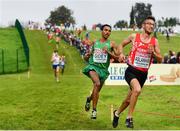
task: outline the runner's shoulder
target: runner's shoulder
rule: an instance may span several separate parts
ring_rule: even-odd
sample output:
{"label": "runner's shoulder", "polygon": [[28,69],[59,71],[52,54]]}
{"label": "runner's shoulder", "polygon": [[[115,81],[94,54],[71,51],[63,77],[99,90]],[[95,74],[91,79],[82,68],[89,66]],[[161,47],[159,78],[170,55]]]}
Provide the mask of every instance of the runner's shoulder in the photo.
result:
{"label": "runner's shoulder", "polygon": [[129,37],[132,39],[135,39],[136,35],[136,33],[132,33]]}

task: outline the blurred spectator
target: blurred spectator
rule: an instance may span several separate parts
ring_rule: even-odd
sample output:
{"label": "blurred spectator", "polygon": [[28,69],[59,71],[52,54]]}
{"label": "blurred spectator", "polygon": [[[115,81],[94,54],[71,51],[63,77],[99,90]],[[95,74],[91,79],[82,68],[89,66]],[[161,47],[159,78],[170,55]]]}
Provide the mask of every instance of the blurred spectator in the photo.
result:
{"label": "blurred spectator", "polygon": [[166,54],[168,53],[164,54],[163,63],[166,64],[168,63],[168,54]]}
{"label": "blurred spectator", "polygon": [[178,64],[180,64],[180,52],[178,52],[176,58],[177,65]]}
{"label": "blurred spectator", "polygon": [[56,49],[60,48],[59,47],[60,41],[61,40],[59,36],[57,36],[55,37],[56,45]]}
{"label": "blurred spectator", "polygon": [[166,32],[166,38],[168,42],[170,39],[169,33],[167,29]]}
{"label": "blurred spectator", "polygon": [[176,57],[175,52],[174,52],[170,50],[169,51],[169,56],[168,63],[173,64],[177,63],[176,62]]}
{"label": "blurred spectator", "polygon": [[86,38],[89,39],[90,35],[89,36],[90,32],[91,31],[87,31],[85,35]]}
{"label": "blurred spectator", "polygon": [[82,29],[80,27],[78,30],[77,28],[77,32],[76,30],[78,36],[79,38],[82,32]]}

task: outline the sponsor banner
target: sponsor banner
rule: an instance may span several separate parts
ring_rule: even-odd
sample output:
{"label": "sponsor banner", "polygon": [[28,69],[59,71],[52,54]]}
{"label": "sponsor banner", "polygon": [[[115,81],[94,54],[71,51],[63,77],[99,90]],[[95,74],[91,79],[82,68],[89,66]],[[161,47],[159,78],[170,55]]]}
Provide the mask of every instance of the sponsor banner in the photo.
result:
{"label": "sponsor banner", "polygon": [[[145,83],[145,85],[180,85],[180,64],[151,64],[150,68],[148,72],[148,77]],[[109,70],[110,75],[109,76],[105,82],[105,85],[129,85],[126,82],[124,77],[125,71],[128,66],[127,64],[115,63],[111,63],[108,70]]]}

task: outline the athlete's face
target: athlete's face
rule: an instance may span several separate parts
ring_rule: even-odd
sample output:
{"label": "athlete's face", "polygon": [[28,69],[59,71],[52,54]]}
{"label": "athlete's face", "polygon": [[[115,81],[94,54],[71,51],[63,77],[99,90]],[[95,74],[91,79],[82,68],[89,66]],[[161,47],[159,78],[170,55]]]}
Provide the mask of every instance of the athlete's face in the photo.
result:
{"label": "athlete's face", "polygon": [[109,26],[105,26],[102,31],[102,36],[104,39],[108,39],[109,35],[110,37],[111,32],[111,28]]}
{"label": "athlete's face", "polygon": [[154,30],[155,26],[155,22],[153,20],[149,19],[148,19],[146,20],[145,20],[143,24],[143,28],[146,33],[151,34]]}

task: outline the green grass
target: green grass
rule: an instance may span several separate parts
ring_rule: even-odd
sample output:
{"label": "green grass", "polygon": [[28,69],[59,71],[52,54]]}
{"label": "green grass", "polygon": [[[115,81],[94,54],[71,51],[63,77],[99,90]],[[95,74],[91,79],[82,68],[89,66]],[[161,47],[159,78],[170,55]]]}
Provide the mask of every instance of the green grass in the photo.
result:
{"label": "green grass", "polygon": [[[4,75],[0,75],[0,129],[24,129],[29,130],[33,129],[42,130],[64,130],[68,129],[73,130],[93,130],[108,130],[106,129],[112,130],[110,112],[110,105],[113,104],[115,109],[117,108],[126,95],[128,90],[127,86],[104,86],[100,94],[100,99],[98,105],[98,115],[97,120],[91,120],[90,118],[91,112],[84,112],[84,106],[86,98],[92,88],[92,83],[90,79],[79,72],[85,65],[81,59],[79,54],[75,48],[67,45],[66,43],[62,42],[58,53],[66,55],[67,63],[64,76],[60,76],[60,83],[55,83],[50,61],[51,55],[55,46],[47,43],[47,39],[44,33],[39,31],[25,31],[25,32],[30,49],[31,70],[29,80],[27,73]],[[135,128],[138,130],[142,129],[146,130],[150,129],[163,130],[171,130],[176,129],[180,130],[180,118],[175,118],[163,116],[145,114],[139,111],[150,112],[154,112],[163,114],[176,115],[180,116],[180,97],[179,86],[159,86],[149,87],[145,86],[138,102],[134,116]],[[116,129],[120,130],[126,130],[124,123],[127,112],[126,110],[121,116],[119,125]]]}
{"label": "green grass", "polygon": [[[17,72],[17,67],[19,72],[22,71],[27,70],[27,66],[25,56],[24,51],[22,47],[22,43],[18,32],[15,28],[0,28],[0,61],[0,74],[2,74],[3,72],[3,68],[2,57],[4,54],[4,73],[11,73]],[[18,68],[17,65],[17,52],[18,54]]]}

